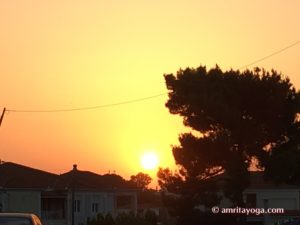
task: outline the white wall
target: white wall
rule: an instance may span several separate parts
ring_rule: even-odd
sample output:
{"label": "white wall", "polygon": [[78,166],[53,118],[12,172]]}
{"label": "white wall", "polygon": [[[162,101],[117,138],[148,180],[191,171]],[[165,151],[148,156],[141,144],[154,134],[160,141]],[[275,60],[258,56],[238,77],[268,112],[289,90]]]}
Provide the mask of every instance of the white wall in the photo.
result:
{"label": "white wall", "polygon": [[[130,192],[93,192],[83,191],[79,191],[74,193],[74,200],[80,200],[80,212],[75,212],[74,215],[75,225],[82,223],[86,223],[88,217],[91,219],[97,216],[98,213],[100,213],[104,215],[108,213],[112,213],[112,216],[116,216],[118,212],[117,211],[115,203],[116,201],[116,196],[121,194],[132,195],[134,200],[133,210],[136,214],[137,206],[137,200],[136,193]],[[71,224],[72,216],[72,211],[71,213],[72,205],[71,203],[72,199],[71,193],[69,193],[68,198],[68,224]],[[98,212],[93,212],[92,211],[92,203],[98,203]]]}
{"label": "white wall", "polygon": [[29,191],[14,190],[11,190],[7,191],[1,191],[0,200],[2,204],[2,211],[11,212],[18,212],[33,213],[39,216],[40,218],[41,214],[41,195],[40,191],[28,190]]}

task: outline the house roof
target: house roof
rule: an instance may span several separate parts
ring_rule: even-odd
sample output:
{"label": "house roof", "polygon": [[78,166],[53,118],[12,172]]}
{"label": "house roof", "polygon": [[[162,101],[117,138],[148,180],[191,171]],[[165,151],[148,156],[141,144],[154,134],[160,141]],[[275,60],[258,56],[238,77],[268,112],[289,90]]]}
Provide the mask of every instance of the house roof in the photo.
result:
{"label": "house roof", "polygon": [[76,190],[118,190],[131,189],[130,183],[122,178],[121,176],[114,174],[110,174],[100,175],[92,172],[86,171],[81,171],[76,169],[78,168],[74,166],[73,170],[63,174],[59,175],[32,168],[22,165],[10,162],[5,162],[0,164],[0,188],[39,189],[48,189],[63,190],[75,187]]}
{"label": "house roof", "polygon": [[83,171],[77,169],[77,168],[65,173],[60,175],[54,187],[55,188],[59,189],[66,188],[74,188],[78,190],[83,190],[90,189],[88,190],[108,189],[126,189],[131,188],[130,183],[122,178],[121,176],[114,174],[109,174],[101,175],[88,171]]}
{"label": "house roof", "polygon": [[5,188],[30,188],[35,189],[46,188],[50,185],[54,183],[57,178],[57,175],[55,174],[32,168],[22,165],[10,162],[0,163],[0,187]]}

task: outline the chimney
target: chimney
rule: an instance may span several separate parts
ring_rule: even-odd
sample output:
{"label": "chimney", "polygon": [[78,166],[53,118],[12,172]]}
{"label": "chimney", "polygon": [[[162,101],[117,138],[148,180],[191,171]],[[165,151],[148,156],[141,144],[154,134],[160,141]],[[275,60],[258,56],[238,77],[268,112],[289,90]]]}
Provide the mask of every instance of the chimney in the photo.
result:
{"label": "chimney", "polygon": [[73,164],[73,171],[77,171],[77,164]]}

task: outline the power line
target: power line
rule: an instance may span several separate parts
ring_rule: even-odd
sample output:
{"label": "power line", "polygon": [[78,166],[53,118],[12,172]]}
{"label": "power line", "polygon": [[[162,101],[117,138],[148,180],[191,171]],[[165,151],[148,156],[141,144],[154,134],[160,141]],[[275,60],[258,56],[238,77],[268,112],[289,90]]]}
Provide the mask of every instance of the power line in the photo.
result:
{"label": "power line", "polygon": [[245,68],[246,68],[264,60],[274,56],[282,52],[287,50],[288,49],[293,47],[298,44],[300,44],[300,41],[296,41],[298,42],[295,42],[285,47],[270,54],[259,59],[254,61],[239,68],[237,69],[239,70]]}
{"label": "power line", "polygon": [[44,110],[22,110],[10,109],[6,109],[6,111],[11,112],[30,113],[45,113],[64,112],[77,111],[90,110],[110,107],[117,106],[121,105],[134,103],[149,100],[155,98],[157,98],[167,94],[167,92],[163,93],[161,93],[159,94],[141,98],[131,100],[115,103],[99,105],[95,106],[85,107],[74,108],[64,109]]}
{"label": "power line", "polygon": [[[167,92],[159,94],[141,98],[125,101],[116,103],[100,105],[87,107],[72,108],[66,109],[43,110],[24,110],[10,109],[6,109],[6,112],[10,112],[31,113],[45,113],[64,112],[77,111],[90,110],[110,107],[134,103],[144,101],[162,96],[167,94]],[[280,53],[299,44],[300,44],[300,40],[285,47],[270,54],[252,62],[243,66],[239,67],[238,70],[251,66],[255,64]]]}

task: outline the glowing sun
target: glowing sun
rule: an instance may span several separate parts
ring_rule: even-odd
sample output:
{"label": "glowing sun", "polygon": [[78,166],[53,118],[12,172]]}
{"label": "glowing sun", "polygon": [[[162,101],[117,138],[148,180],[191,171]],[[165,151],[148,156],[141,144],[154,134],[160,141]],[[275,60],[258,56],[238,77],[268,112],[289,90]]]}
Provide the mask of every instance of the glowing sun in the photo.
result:
{"label": "glowing sun", "polygon": [[157,167],[159,162],[157,154],[156,154],[152,152],[146,152],[148,153],[144,153],[141,158],[141,163],[144,169],[153,169]]}

